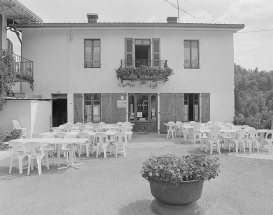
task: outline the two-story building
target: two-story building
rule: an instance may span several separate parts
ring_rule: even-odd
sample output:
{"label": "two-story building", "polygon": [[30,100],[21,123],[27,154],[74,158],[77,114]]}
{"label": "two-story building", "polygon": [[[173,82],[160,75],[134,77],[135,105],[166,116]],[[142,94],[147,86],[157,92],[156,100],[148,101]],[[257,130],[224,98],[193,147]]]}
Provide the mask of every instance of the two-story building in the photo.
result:
{"label": "two-story building", "polygon": [[177,23],[176,18],[170,16],[165,23],[98,23],[98,14],[87,14],[87,23],[59,23],[25,24],[15,25],[22,33],[22,52],[25,57],[35,62],[35,88],[33,92],[28,87],[22,88],[31,98],[53,98],[52,119],[53,127],[66,122],[98,122],[115,123],[119,121],[129,121],[135,124],[134,128],[136,132],[164,132],[166,129],[163,123],[170,121],[203,121],[213,120],[232,121],[234,114],[234,57],[233,34],[244,28],[244,24],[217,24]]}

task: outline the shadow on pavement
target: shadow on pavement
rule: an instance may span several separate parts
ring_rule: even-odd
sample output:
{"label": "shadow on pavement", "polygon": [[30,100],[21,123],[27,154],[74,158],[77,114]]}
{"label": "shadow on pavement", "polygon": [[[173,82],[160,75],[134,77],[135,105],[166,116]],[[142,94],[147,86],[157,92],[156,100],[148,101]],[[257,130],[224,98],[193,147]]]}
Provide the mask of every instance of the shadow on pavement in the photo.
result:
{"label": "shadow on pavement", "polygon": [[144,215],[155,214],[151,211],[150,206],[152,201],[150,200],[144,199],[142,200],[138,200],[135,202],[129,203],[129,204],[125,206],[120,209],[118,214],[121,215]]}

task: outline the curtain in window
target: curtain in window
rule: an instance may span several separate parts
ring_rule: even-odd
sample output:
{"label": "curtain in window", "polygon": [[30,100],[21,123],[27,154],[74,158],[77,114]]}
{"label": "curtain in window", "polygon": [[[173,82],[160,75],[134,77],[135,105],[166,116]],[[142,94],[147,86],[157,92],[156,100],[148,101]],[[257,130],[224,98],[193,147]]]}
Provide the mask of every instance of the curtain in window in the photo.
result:
{"label": "curtain in window", "polygon": [[190,41],[184,41],[184,67],[186,68],[190,68],[191,64],[190,63],[191,59],[190,50]]}

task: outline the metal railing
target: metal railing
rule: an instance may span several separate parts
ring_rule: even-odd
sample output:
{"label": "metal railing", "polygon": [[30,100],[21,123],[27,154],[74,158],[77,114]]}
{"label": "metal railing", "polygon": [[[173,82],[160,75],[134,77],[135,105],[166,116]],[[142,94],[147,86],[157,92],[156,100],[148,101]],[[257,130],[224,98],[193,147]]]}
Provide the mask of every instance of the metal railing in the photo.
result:
{"label": "metal railing", "polygon": [[1,58],[2,62],[8,67],[14,69],[14,71],[16,74],[20,74],[22,76],[27,75],[33,77],[33,61],[31,61],[27,59],[15,54],[12,52],[8,50],[2,49]]}
{"label": "metal railing", "polygon": [[122,60],[121,61],[121,66],[122,68],[127,67],[133,66],[134,67],[146,66],[153,67],[158,67],[163,68],[167,67],[167,60],[154,60],[140,59],[134,60],[128,59],[124,59]]}

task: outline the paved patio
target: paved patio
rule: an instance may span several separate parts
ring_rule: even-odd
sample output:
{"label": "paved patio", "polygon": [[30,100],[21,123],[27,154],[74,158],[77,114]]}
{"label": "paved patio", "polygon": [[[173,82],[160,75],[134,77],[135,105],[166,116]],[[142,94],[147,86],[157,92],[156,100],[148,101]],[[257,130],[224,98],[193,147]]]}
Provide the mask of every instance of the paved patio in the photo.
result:
{"label": "paved patio", "polygon": [[[56,165],[47,170],[43,165],[43,174],[39,176],[36,169],[31,172],[30,176],[26,176],[26,169],[20,176],[17,169],[13,168],[12,174],[8,175],[9,159],[7,151],[0,151],[0,188],[1,192],[0,199],[0,214],[10,215],[25,214],[63,214],[122,215],[149,215],[154,213],[150,210],[150,205],[153,198],[149,189],[149,184],[140,174],[142,164],[151,154],[158,155],[168,153],[172,153],[177,155],[199,153],[204,153],[199,150],[199,145],[187,144],[181,144],[181,139],[166,139],[165,135],[147,134],[134,134],[133,139],[129,144],[127,158],[110,156],[106,160],[102,156],[97,160],[93,154],[90,159],[83,156],[79,161],[86,163],[77,170],[73,168],[58,170]],[[246,155],[235,156],[223,151],[221,155],[213,154],[220,159],[221,175],[215,179],[205,182],[202,197],[198,202],[205,211],[205,215],[251,215],[269,215],[273,214],[273,161],[269,159],[245,159]]]}

